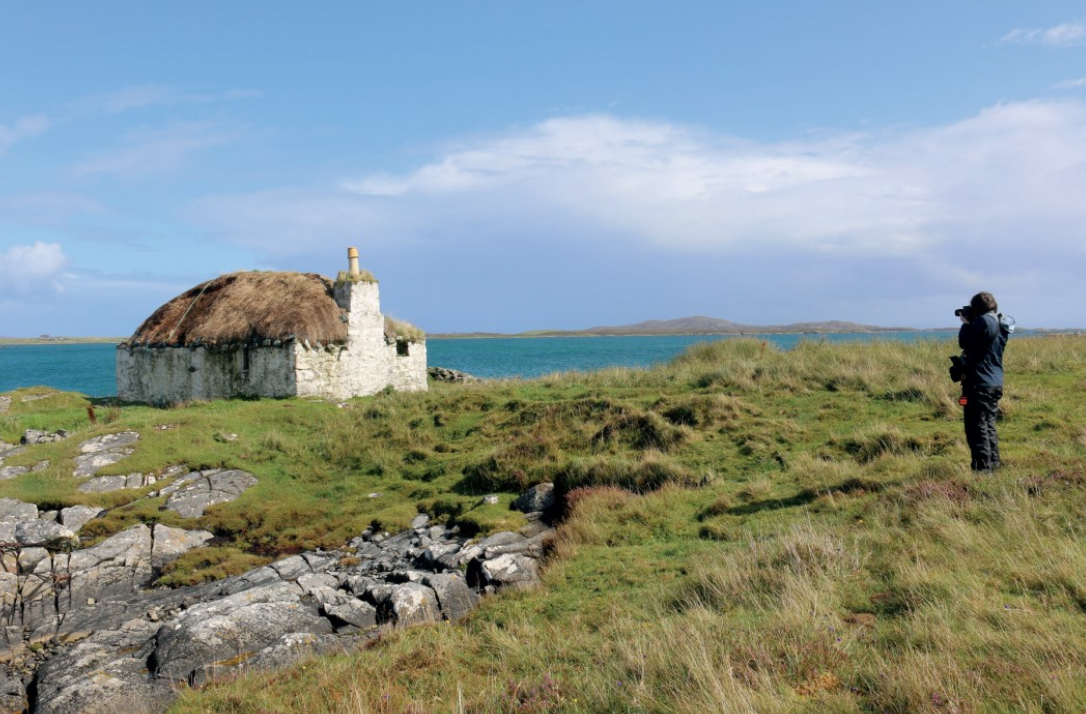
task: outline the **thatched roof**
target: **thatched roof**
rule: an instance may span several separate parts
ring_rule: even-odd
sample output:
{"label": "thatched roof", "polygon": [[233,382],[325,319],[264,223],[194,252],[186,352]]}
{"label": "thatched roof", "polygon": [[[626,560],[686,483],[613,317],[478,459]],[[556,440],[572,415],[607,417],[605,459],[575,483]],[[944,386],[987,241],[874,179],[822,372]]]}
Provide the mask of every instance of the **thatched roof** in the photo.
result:
{"label": "thatched roof", "polygon": [[347,315],[334,300],[332,281],[315,273],[277,272],[240,272],[221,276],[196,286],[161,306],[138,329],[128,342],[164,346],[218,345],[259,340],[290,340],[341,344],[347,340]]}

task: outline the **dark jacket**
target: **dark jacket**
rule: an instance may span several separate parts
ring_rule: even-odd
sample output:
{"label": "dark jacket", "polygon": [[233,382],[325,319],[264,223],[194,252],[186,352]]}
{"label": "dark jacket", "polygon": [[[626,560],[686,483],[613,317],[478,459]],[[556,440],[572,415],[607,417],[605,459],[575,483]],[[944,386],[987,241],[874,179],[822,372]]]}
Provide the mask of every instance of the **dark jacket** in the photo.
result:
{"label": "dark jacket", "polygon": [[963,353],[965,363],[963,385],[966,389],[985,388],[1002,388],[1004,380],[1002,360],[1005,346],[1010,333],[1008,329],[1002,326],[999,317],[992,312],[974,318],[960,328],[958,341]]}

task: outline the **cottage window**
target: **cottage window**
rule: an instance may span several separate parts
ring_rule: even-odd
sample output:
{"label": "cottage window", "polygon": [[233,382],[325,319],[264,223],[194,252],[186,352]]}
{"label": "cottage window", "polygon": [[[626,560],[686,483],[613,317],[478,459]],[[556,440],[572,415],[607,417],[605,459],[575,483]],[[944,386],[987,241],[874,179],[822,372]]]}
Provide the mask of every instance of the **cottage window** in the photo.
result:
{"label": "cottage window", "polygon": [[400,339],[396,341],[397,349],[397,356],[409,356],[409,343],[405,340]]}

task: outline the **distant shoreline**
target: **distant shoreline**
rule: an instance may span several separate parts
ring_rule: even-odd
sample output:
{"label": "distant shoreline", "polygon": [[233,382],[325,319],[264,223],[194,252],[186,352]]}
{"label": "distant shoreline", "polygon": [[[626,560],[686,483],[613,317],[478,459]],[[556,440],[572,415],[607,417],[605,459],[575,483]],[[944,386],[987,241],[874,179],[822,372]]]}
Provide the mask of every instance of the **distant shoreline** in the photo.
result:
{"label": "distant shoreline", "polygon": [[518,339],[551,338],[614,337],[754,337],[762,335],[803,335],[812,337],[849,334],[861,334],[870,335],[907,333],[934,333],[939,332],[956,333],[958,328],[884,330],[814,331],[786,331],[782,330],[713,332],[632,332],[626,333],[555,331],[534,331],[523,333],[506,334],[500,333],[436,333],[427,335],[427,339],[441,340],[448,339]]}
{"label": "distant shoreline", "polygon": [[[435,333],[426,335],[427,340],[474,339],[523,339],[546,338],[621,337],[755,337],[763,335],[800,335],[812,337],[839,335],[872,335],[906,333],[939,333],[956,334],[957,327],[891,330],[800,331],[780,330],[713,332],[635,332],[623,333],[564,331],[533,331],[509,334],[501,333]],[[0,346],[104,344],[119,344],[128,338],[120,337],[97,337],[23,338],[1,337]],[[1085,330],[1076,328],[1056,329],[1041,329],[1019,330],[1024,333],[1043,335],[1082,334]]]}
{"label": "distant shoreline", "polygon": [[127,338],[119,337],[51,337],[47,339],[38,337],[34,338],[0,337],[0,346],[17,345],[62,345],[85,344],[118,344]]}

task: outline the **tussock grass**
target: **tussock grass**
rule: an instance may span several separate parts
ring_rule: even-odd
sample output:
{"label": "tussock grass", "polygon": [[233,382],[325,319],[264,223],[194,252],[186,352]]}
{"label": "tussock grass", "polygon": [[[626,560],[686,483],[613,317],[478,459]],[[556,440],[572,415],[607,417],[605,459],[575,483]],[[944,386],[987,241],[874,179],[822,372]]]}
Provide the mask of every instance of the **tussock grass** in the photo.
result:
{"label": "tussock grass", "polygon": [[[787,353],[743,338],[696,346],[668,366],[465,385],[434,385],[428,394],[389,394],[351,401],[345,409],[317,400],[220,401],[164,410],[125,405],[112,423],[88,424],[84,398],[69,394],[18,404],[0,422],[0,437],[12,442],[25,427],[73,429],[76,438],[9,459],[12,466],[50,457],[49,469],[0,483],[0,495],[57,505],[92,501],[112,508],[93,533],[98,538],[138,520],[210,528],[220,537],[213,551],[175,563],[169,582],[192,582],[306,547],[339,545],[371,523],[400,528],[420,509],[479,533],[523,523],[507,506],[519,490],[541,480],[554,480],[565,497],[566,512],[539,590],[489,597],[464,623],[390,632],[356,655],[315,659],[280,673],[255,673],[181,697],[177,712],[584,712],[611,711],[690,712],[1041,712],[1086,710],[1086,541],[1080,508],[1086,494],[1086,340],[1077,337],[1015,338],[1006,352],[1008,378],[1000,432],[1005,469],[984,478],[969,472],[956,388],[946,377],[947,356],[958,350],[949,342],[842,344],[810,341]],[[105,471],[122,474],[180,463],[249,469],[261,482],[236,503],[217,506],[198,522],[180,522],[138,493],[110,496],[76,494],[67,474],[79,440],[127,427],[144,434],[135,454]],[[240,434],[233,444],[214,440],[219,431]],[[499,493],[498,506],[482,501],[489,492]]]}

